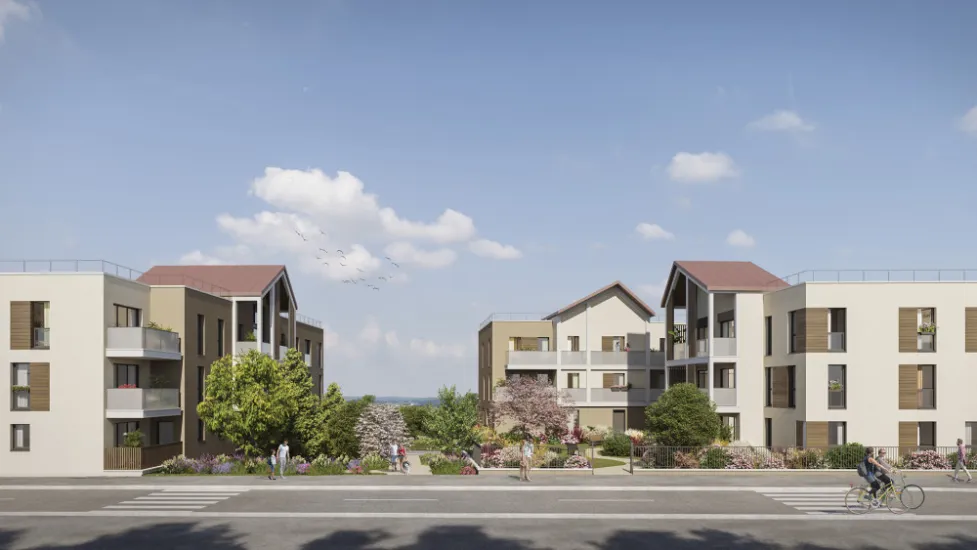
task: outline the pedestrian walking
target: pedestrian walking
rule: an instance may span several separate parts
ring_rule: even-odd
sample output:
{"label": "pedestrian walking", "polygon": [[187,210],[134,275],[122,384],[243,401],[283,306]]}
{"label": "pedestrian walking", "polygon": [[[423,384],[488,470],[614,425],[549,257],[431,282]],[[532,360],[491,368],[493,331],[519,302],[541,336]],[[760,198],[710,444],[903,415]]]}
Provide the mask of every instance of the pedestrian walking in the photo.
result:
{"label": "pedestrian walking", "polygon": [[398,452],[399,446],[396,442],[392,442],[390,446],[389,453],[389,460],[395,471],[400,471],[398,464]]}
{"label": "pedestrian walking", "polygon": [[285,473],[290,457],[290,451],[287,438],[279,445],[277,452],[278,452],[278,461],[281,479],[285,480]]}
{"label": "pedestrian walking", "polygon": [[524,439],[521,449],[522,458],[520,464],[520,480],[528,482],[531,481],[529,474],[532,464],[532,459],[534,451],[534,448],[531,436],[527,434]]}
{"label": "pedestrian walking", "polygon": [[958,439],[957,444],[958,450],[957,455],[957,459],[952,479],[955,482],[961,481],[958,476],[961,469],[967,476],[967,483],[973,483],[973,479],[966,466],[966,457],[967,459],[966,447],[962,439]]}
{"label": "pedestrian walking", "polygon": [[268,458],[267,457],[267,462],[269,469],[269,476],[268,476],[270,480],[275,480],[276,453],[277,449],[273,448]]}

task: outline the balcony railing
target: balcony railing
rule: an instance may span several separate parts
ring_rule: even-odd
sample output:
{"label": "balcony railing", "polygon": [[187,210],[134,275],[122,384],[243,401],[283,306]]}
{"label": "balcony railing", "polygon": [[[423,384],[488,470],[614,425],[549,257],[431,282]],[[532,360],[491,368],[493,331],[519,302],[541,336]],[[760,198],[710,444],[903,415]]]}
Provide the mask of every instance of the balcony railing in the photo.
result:
{"label": "balcony railing", "polygon": [[920,389],[918,392],[918,409],[936,409],[935,398],[935,389]]}
{"label": "balcony railing", "polygon": [[647,398],[645,389],[633,388],[629,390],[621,391],[609,388],[590,388],[590,402],[605,402],[625,404],[642,404],[646,402]]}
{"label": "balcony railing", "polygon": [[32,349],[49,349],[50,345],[50,328],[36,327],[33,330],[33,334]]}
{"label": "balcony railing", "polygon": [[581,403],[587,401],[587,388],[569,388],[565,390],[569,396],[573,399],[575,403]]}
{"label": "balcony railing", "polygon": [[180,391],[176,389],[150,388],[146,389],[140,388],[111,388],[106,391],[106,409],[110,418],[138,418],[151,416],[155,413],[162,417],[163,413],[180,414]]}
{"label": "balcony railing", "polygon": [[585,365],[586,363],[587,352],[583,351],[560,351],[562,365]]}
{"label": "balcony railing", "polygon": [[271,355],[272,346],[268,343],[261,343],[260,349],[258,346],[258,342],[254,341],[243,341],[235,343],[235,355],[243,355],[252,350],[260,350],[260,352],[269,355]]}
{"label": "balcony railing", "polygon": [[108,327],[107,332],[106,349],[112,351],[111,356],[123,357],[128,353],[135,352],[133,356],[145,356],[147,351],[149,355],[174,356],[181,357],[181,340],[178,333],[146,327]]}
{"label": "balcony railing", "polygon": [[846,332],[828,332],[828,351],[841,352],[846,351]]}
{"label": "balcony railing", "polygon": [[623,365],[646,366],[647,362],[646,357],[646,351],[591,351],[591,365]]}
{"label": "balcony railing", "polygon": [[725,357],[736,356],[737,352],[736,338],[713,338],[713,348],[712,356]]}
{"label": "balcony railing", "polygon": [[829,390],[828,395],[828,409],[846,409],[846,393],[844,389],[839,390]]}
{"label": "balcony railing", "polygon": [[682,343],[683,344],[674,344],[673,349],[673,356],[674,360],[681,360],[688,359],[688,350],[686,344]]}
{"label": "balcony railing", "polygon": [[513,350],[508,352],[507,365],[512,366],[538,366],[543,365],[548,366],[557,364],[557,352],[551,351],[517,351]]}
{"label": "balcony railing", "polygon": [[736,388],[713,388],[713,400],[717,406],[737,406],[737,392]]}
{"label": "balcony railing", "polygon": [[709,352],[709,343],[707,339],[697,339],[696,342],[696,357],[702,357],[707,356]]}
{"label": "balcony railing", "polygon": [[935,352],[935,343],[936,333],[917,334],[917,350],[921,352]]}
{"label": "balcony railing", "polygon": [[113,447],[105,449],[104,470],[143,470],[159,466],[165,461],[181,454],[183,450],[182,442],[171,443],[171,444],[142,447]]}

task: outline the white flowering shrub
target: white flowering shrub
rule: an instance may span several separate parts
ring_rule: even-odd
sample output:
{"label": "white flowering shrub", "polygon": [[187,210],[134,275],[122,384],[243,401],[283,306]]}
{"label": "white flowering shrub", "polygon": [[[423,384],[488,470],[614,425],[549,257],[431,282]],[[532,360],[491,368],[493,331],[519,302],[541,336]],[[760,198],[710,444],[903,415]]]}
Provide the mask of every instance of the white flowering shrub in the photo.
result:
{"label": "white flowering shrub", "polygon": [[385,457],[389,455],[391,444],[396,444],[408,446],[410,442],[406,424],[402,415],[397,407],[387,404],[371,404],[365,408],[359,418],[355,427],[355,432],[360,442],[360,456],[366,456],[374,453]]}

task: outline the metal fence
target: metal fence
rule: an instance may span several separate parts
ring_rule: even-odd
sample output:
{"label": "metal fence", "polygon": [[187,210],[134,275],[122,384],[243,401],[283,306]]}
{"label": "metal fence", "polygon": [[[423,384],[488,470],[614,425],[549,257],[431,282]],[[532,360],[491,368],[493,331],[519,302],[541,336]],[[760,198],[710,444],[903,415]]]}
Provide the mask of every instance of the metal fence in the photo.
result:
{"label": "metal fence", "polygon": [[[856,444],[827,447],[792,447],[784,448],[713,446],[704,447],[636,446],[632,444],[629,460],[629,471],[649,469],[760,469],[821,470],[831,469],[852,470],[865,458],[865,447]],[[877,460],[880,452],[884,452],[886,462],[896,468],[910,470],[941,470],[954,468],[958,452],[956,447],[873,447]],[[977,451],[969,450],[966,457],[967,467],[972,468],[977,467]]]}

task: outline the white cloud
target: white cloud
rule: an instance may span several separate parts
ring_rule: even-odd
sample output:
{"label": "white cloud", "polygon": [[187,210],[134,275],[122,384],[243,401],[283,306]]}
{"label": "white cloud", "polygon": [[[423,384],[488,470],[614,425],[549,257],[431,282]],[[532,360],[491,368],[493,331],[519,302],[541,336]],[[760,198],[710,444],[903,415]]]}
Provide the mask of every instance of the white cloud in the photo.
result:
{"label": "white cloud", "polygon": [[959,126],[962,131],[977,136],[977,106],[975,106],[966,113],[961,119],[959,123]]}
{"label": "white cloud", "polygon": [[815,126],[801,117],[796,112],[788,110],[778,110],[748,124],[748,128],[753,130],[777,132],[810,132],[815,130]]}
{"label": "white cloud", "polygon": [[382,330],[380,327],[378,322],[374,318],[370,318],[360,332],[359,339],[365,342],[372,344],[378,343],[382,335]]}
{"label": "white cloud", "polygon": [[332,330],[330,326],[326,325],[324,328],[324,340],[323,345],[324,349],[334,349],[338,347],[340,343],[339,334]]}
{"label": "white cloud", "polygon": [[28,20],[31,18],[33,11],[28,3],[16,0],[0,0],[0,43],[4,40],[6,25],[15,20]]}
{"label": "white cloud", "polygon": [[656,284],[648,284],[638,285],[637,289],[638,293],[650,300],[653,308],[660,302],[665,288],[667,284],[667,278]]}
{"label": "white cloud", "polygon": [[729,233],[726,240],[727,244],[737,247],[749,248],[755,246],[755,239],[740,228]]}
{"label": "white cloud", "polygon": [[199,250],[195,250],[181,256],[177,262],[181,265],[217,265],[240,264],[248,263],[251,257],[251,251],[247,246],[243,245],[218,247],[215,255],[209,255]]}
{"label": "white cloud", "polygon": [[443,248],[429,251],[416,248],[415,246],[408,242],[395,242],[387,246],[384,250],[385,254],[394,262],[407,264],[422,268],[433,269],[438,269],[446,267],[454,263],[457,257],[457,253],[453,250],[447,248]]}
{"label": "white cloud", "polygon": [[420,355],[428,357],[447,357],[460,358],[465,355],[465,346],[462,344],[439,344],[429,340],[416,338],[412,338],[409,343],[409,347],[411,351]]}
{"label": "white cloud", "polygon": [[727,178],[732,178],[738,176],[738,170],[732,158],[725,153],[719,152],[714,153],[706,152],[696,154],[685,152],[680,152],[673,156],[667,170],[670,178],[675,181],[694,183],[699,182],[712,182]]}
{"label": "white cloud", "polygon": [[398,335],[396,331],[390,330],[385,333],[384,338],[387,345],[391,347],[398,347],[400,343]]}
{"label": "white cloud", "polygon": [[487,239],[478,239],[469,243],[469,248],[472,253],[478,256],[500,260],[507,260],[518,259],[523,256],[522,252],[513,246],[504,244]]}
{"label": "white cloud", "polygon": [[671,240],[675,237],[673,233],[667,231],[657,224],[651,224],[643,222],[637,225],[634,231],[647,240]]}

